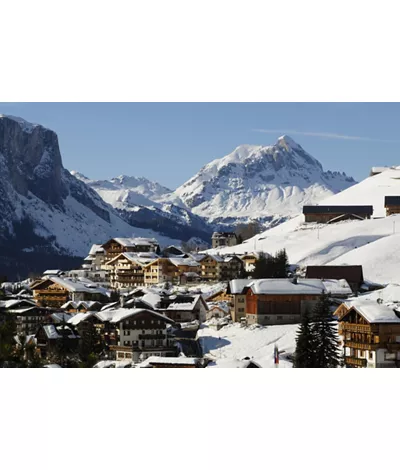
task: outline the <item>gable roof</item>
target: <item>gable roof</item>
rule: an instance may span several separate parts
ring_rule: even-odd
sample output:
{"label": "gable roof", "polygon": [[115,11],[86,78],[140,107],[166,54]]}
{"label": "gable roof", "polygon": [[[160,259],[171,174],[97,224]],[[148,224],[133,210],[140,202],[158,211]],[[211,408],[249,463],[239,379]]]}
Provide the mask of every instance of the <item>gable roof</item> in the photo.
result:
{"label": "gable roof", "polygon": [[361,265],[326,265],[322,266],[307,266],[306,271],[306,278],[325,279],[338,279],[336,280],[345,279],[351,283],[361,283],[364,281],[363,274],[363,269]]}
{"label": "gable roof", "polygon": [[85,278],[74,278],[51,276],[46,276],[45,280],[48,280],[61,286],[70,292],[81,292],[99,294],[109,296],[109,291],[95,283],[89,279]]}
{"label": "gable roof", "polygon": [[193,311],[197,304],[199,302],[203,303],[204,307],[208,312],[209,308],[206,302],[200,293],[197,295],[193,296],[193,300],[190,302],[191,301],[185,302],[174,302],[169,305],[166,310],[183,311]]}
{"label": "gable roof", "polygon": [[254,280],[244,279],[235,279],[230,281],[228,285],[227,292],[228,294],[232,294],[234,295],[243,293],[244,288],[254,282]]}
{"label": "gable roof", "polygon": [[198,262],[193,259],[189,258],[183,258],[172,257],[168,258],[170,262],[176,266],[184,266],[195,267],[199,267],[200,265]]}
{"label": "gable roof", "polygon": [[340,321],[343,321],[350,312],[352,308],[355,310],[361,315],[370,323],[400,323],[400,316],[397,316],[394,309],[389,307],[386,305],[371,301],[362,299],[355,299],[357,300],[348,301],[343,304],[350,310],[345,314],[344,314]]}

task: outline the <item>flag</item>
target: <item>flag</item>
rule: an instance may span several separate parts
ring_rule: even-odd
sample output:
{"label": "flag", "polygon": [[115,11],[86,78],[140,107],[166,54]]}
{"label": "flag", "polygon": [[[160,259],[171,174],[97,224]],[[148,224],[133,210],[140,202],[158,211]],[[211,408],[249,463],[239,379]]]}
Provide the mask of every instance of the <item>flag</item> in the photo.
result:
{"label": "flag", "polygon": [[279,364],[279,351],[277,346],[275,343],[274,352],[274,362],[277,367]]}

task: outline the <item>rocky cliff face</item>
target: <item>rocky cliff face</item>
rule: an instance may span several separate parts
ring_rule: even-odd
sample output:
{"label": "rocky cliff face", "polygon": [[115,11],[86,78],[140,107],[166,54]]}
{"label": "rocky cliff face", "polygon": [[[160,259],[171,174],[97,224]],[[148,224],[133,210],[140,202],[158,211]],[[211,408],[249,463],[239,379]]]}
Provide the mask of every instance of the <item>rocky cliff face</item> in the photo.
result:
{"label": "rocky cliff face", "polygon": [[92,189],[65,170],[63,166],[57,136],[54,132],[39,125],[31,124],[22,119],[9,116],[0,115],[0,273],[8,274],[18,272],[23,276],[30,271],[52,267],[44,261],[50,259],[53,264],[61,259],[63,264],[54,266],[60,268],[72,267],[66,261],[77,263],[78,258],[85,256],[92,243],[103,243],[110,238],[118,236],[146,236],[158,238],[161,244],[179,243],[178,239],[166,237],[151,229],[145,230],[127,222]]}

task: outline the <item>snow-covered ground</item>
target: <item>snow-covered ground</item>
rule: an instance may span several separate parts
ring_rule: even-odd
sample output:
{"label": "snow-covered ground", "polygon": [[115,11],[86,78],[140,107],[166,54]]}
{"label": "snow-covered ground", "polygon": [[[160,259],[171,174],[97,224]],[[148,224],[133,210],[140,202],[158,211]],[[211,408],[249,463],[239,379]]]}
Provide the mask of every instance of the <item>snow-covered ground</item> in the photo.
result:
{"label": "snow-covered ground", "polygon": [[280,360],[279,367],[292,367],[292,363],[286,359],[286,355],[292,355],[295,350],[295,340],[298,328],[298,325],[286,325],[262,327],[260,326],[242,327],[236,323],[227,324],[218,331],[205,323],[198,332],[198,336],[205,354],[214,358],[215,366],[224,368],[237,367],[236,360],[240,360],[248,357],[258,363],[261,367],[266,368],[274,367],[274,348],[276,344],[280,352]]}
{"label": "snow-covered ground", "polygon": [[240,245],[210,252],[229,253],[243,253],[255,251],[264,251],[272,254],[281,249],[286,248],[290,263],[297,264],[301,266],[311,265],[338,264],[363,264],[364,275],[366,279],[380,283],[400,283],[400,272],[398,268],[400,260],[400,214],[384,218],[384,196],[400,194],[400,170],[393,169],[369,178],[346,190],[321,202],[321,205],[329,204],[334,205],[351,205],[355,204],[374,205],[374,219],[359,221],[345,221],[331,225],[310,223],[305,225],[303,214],[298,216],[251,239]]}

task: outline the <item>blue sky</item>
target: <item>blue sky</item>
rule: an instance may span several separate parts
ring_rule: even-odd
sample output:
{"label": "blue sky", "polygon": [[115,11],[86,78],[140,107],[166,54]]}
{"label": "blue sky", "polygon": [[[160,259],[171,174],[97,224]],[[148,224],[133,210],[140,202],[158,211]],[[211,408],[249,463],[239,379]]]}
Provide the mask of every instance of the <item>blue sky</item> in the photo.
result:
{"label": "blue sky", "polygon": [[0,103],[0,113],[19,116],[29,121],[42,124],[57,132],[65,168],[76,170],[93,179],[106,179],[123,174],[135,176],[144,176],[173,189],[188,180],[204,165],[213,159],[222,157],[241,144],[270,145],[283,133],[288,134],[307,151],[321,162],[325,169],[344,171],[359,181],[367,176],[371,166],[400,165],[400,103]]}

